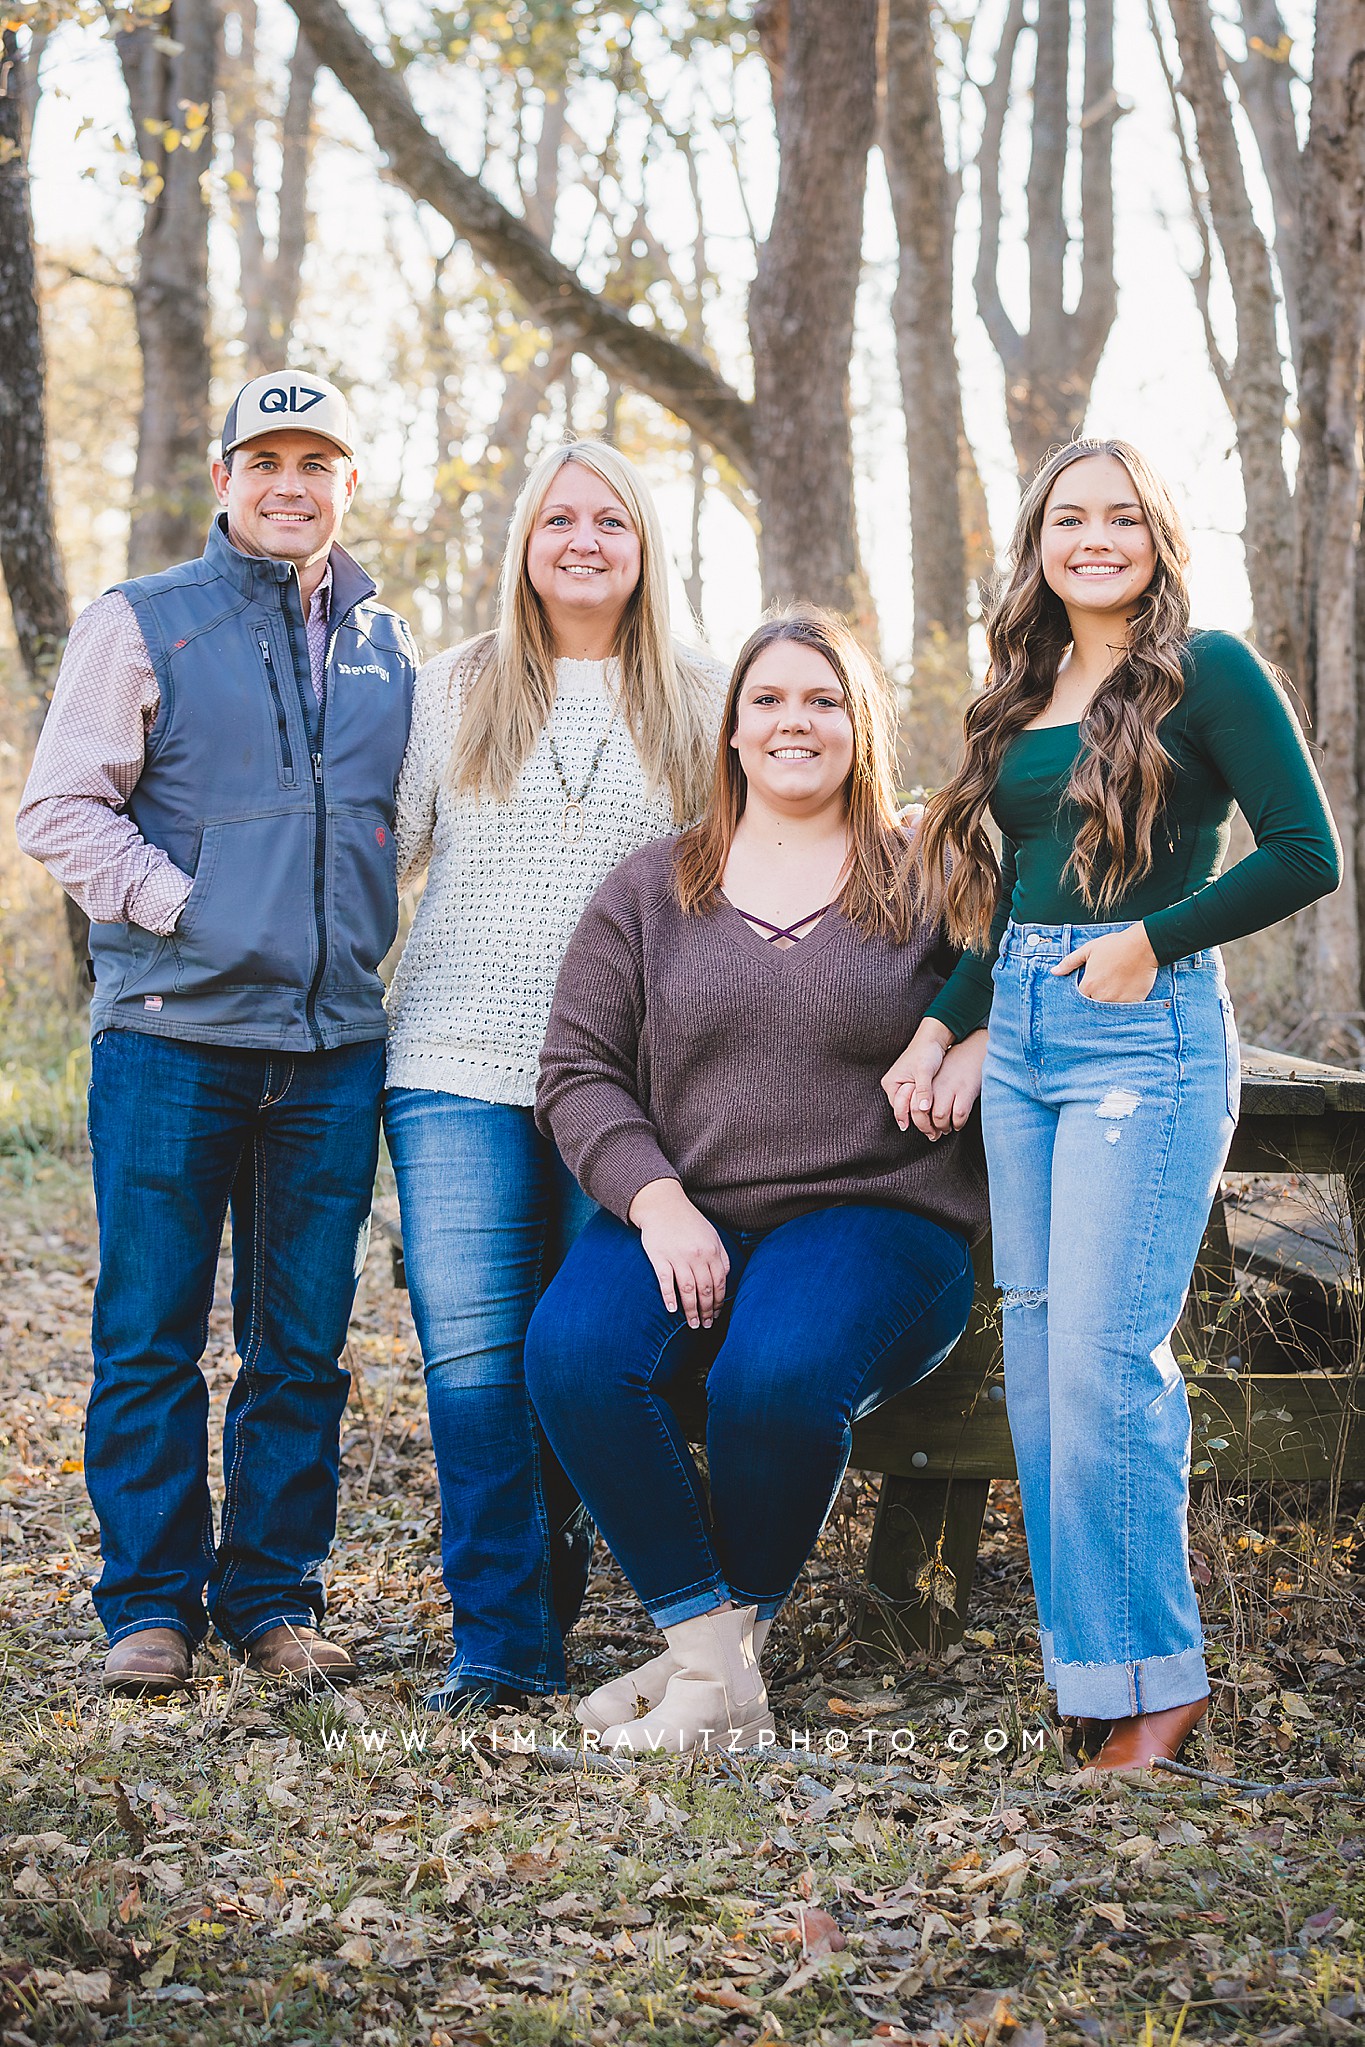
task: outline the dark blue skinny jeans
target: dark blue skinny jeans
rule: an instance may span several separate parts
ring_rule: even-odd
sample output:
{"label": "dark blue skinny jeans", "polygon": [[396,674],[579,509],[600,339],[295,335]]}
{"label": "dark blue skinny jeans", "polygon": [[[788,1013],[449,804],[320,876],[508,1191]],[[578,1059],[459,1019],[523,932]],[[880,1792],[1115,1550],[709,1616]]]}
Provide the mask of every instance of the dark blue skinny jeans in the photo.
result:
{"label": "dark blue skinny jeans", "polygon": [[[86,1425],[85,1476],[100,1528],[103,1571],[93,1599],[111,1642],[151,1625],[175,1628],[196,1644],[212,1625],[238,1647],[280,1624],[317,1625],[326,1609],[321,1570],[335,1533],[341,1419],[350,1385],[341,1364],[374,1184],[384,1057],[382,1040],[298,1056],[207,1045],[127,1031],[104,1030],[93,1039],[89,1118],[101,1255],[92,1327],[94,1378]],[[234,1339],[241,1362],[227,1405],[223,1447],[224,1499],[216,1542],[208,1478],[208,1390],[201,1368],[225,1215],[232,1214]]]}
{"label": "dark blue skinny jeans", "polygon": [[424,1361],[429,1418],[440,1492],[443,1579],[451,1601],[453,1649],[447,1680],[449,1687],[488,1685],[533,1693],[561,1692],[566,1686],[563,1639],[582,1603],[592,1551],[592,1526],[537,1426],[526,1391],[522,1353],[526,1328],[547,1279],[595,1207],[570,1176],[554,1146],[537,1132],[531,1110],[431,1090],[396,1088],[385,1097],[385,1132],[398,1186],[410,1301]]}
{"label": "dark blue skinny jeans", "polygon": [[[547,1436],[655,1624],[663,1628],[710,1610],[728,1598],[771,1617],[792,1589],[833,1503],[849,1457],[852,1423],[920,1380],[946,1357],[966,1327],[974,1276],[964,1239],[908,1211],[869,1204],[819,1209],[763,1233],[720,1232],[731,1260],[725,1308],[713,1331],[690,1330],[681,1312],[668,1313],[636,1229],[600,1212],[578,1236],[532,1318],[526,1341],[526,1380]],[[710,1504],[668,1396],[710,1360],[706,1378]]]}

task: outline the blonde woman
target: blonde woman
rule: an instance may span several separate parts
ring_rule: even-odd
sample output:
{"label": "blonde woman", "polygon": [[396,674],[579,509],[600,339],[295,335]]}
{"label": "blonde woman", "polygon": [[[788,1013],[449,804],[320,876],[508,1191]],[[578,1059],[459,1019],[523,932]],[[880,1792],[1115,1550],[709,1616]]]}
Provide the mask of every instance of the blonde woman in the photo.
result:
{"label": "blonde woman", "polygon": [[423,1356],[441,1498],[443,1576],[453,1607],[453,1658],[432,1710],[519,1700],[565,1687],[562,1635],[580,1606],[592,1538],[575,1495],[538,1432],[525,1393],[522,1340],[536,1300],[592,1208],[532,1119],[538,1059],[561,957],[586,902],[606,873],[635,848],[692,820],[706,801],[722,678],[670,635],[664,541],[647,489],[628,461],[610,447],[585,440],[554,449],[535,466],[518,498],[506,546],[496,629],[428,662],[418,676],[412,733],[398,795],[397,854],[402,885],[427,872],[426,888],[392,987],[385,1130],[398,1184],[410,1296]]}
{"label": "blonde woman", "polygon": [[[898,1130],[878,1085],[888,1053],[941,990],[954,961],[914,890],[895,796],[892,697],[884,678],[839,618],[813,609],[769,620],[749,638],[733,673],[708,814],[691,834],[641,849],[602,884],[565,955],[543,1055],[537,1117],[601,1209],[576,1242],[536,1311],[527,1340],[527,1377],[541,1422],[665,1641],[663,1653],[579,1703],[578,1718],[608,1745],[679,1752],[704,1744],[750,1746],[773,1730],[757,1656],[817,1537],[848,1462],[852,1422],[931,1372],[963,1333],[973,1294],[969,1241],[985,1227],[984,1167],[974,1127],[938,1142]],[[706,1365],[709,1499],[667,1398],[672,1387]]]}

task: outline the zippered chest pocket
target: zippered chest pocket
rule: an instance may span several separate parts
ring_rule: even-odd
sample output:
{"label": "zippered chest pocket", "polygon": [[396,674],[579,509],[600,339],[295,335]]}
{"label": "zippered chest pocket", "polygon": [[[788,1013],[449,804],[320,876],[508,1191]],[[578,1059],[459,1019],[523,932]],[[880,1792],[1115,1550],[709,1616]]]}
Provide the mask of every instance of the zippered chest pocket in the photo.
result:
{"label": "zippered chest pocket", "polygon": [[294,750],[289,731],[285,700],[277,665],[266,633],[258,628],[256,636],[269,690],[275,722],[278,767],[282,786],[295,788],[298,779],[295,767]]}

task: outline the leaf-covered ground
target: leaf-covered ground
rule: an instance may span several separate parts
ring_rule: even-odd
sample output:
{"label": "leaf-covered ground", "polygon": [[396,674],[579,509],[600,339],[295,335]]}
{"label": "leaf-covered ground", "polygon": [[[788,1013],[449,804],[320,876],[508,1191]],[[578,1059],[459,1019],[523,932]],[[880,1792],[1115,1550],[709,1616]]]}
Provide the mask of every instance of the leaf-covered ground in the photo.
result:
{"label": "leaf-covered ground", "polygon": [[[0,1559],[1,2039],[27,2041],[467,2043],[917,2042],[1054,2043],[1338,2042],[1365,2039],[1365,1771],[1360,1526],[1346,1503],[1329,1553],[1303,1501],[1203,1499],[1195,1534],[1217,1681],[1214,1733],[1193,1760],[1210,1773],[1268,1787],[1332,1779],[1326,1790],[1245,1789],[1173,1777],[1095,1790],[1078,1781],[1051,1728],[1034,1648],[1017,1503],[997,1487],[966,1643],[890,1670],[872,1664],[850,1636],[872,1487],[851,1480],[813,1568],[771,1644],[781,1746],[764,1759],[649,1760],[616,1772],[575,1766],[575,1726],[564,1706],[455,1724],[427,1720],[422,1684],[445,1665],[434,1482],[410,1321],[380,1244],[372,1251],[355,1319],[340,1538],[331,1569],[332,1630],[361,1653],[364,1683],[323,1701],[249,1678],[217,1648],[200,1656],[193,1693],[175,1704],[109,1704],[96,1686],[103,1647],[89,1598],[98,1552],[79,1468],[94,1250],[80,1168],[40,1156],[0,1162]],[[577,1686],[649,1650],[631,1593],[605,1558],[571,1648]],[[206,1365],[219,1413],[233,1362],[222,1286]]]}

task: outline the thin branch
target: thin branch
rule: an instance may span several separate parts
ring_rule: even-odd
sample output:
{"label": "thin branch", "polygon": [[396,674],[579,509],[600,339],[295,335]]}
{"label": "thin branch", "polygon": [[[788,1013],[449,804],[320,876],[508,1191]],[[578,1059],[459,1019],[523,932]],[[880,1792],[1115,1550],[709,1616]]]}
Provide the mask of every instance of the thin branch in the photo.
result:
{"label": "thin branch", "polygon": [[516,216],[454,162],[425,127],[399,74],[382,64],[336,0],[289,0],[316,52],[358,104],[398,179],[413,197],[431,206],[464,236],[477,256],[494,267],[520,295],[531,317],[593,358],[604,371],[646,392],[727,455],[746,475],[752,469],[751,408],[702,357],[656,329],[636,324],[629,313],[591,290]]}
{"label": "thin branch", "polygon": [[1220,346],[1212,323],[1210,295],[1213,265],[1212,243],[1207,211],[1207,197],[1197,183],[1194,164],[1186,139],[1180,98],[1175,77],[1169,61],[1155,0],[1147,0],[1147,13],[1172,112],[1172,117],[1192,218],[1200,240],[1201,260],[1197,270],[1189,276],[1204,330],[1209,361],[1225,401],[1230,402],[1231,368]]}
{"label": "thin branch", "polygon": [[977,306],[995,348],[1008,373],[1018,366],[1022,353],[1022,339],[1004,307],[998,284],[1002,205],[1000,179],[1002,134],[1009,103],[1011,78],[1017,41],[1025,25],[1024,0],[1011,0],[996,53],[994,74],[982,89],[985,117],[977,158],[980,219],[978,259],[974,284]]}

